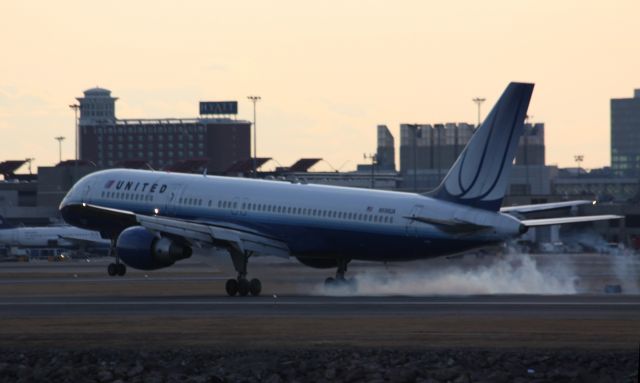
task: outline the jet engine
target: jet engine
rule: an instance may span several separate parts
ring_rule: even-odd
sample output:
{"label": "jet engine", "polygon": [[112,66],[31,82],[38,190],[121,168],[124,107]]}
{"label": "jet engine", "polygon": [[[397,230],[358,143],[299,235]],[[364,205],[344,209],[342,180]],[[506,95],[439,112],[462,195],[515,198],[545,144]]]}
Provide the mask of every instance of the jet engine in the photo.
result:
{"label": "jet engine", "polygon": [[126,229],[118,236],[116,244],[116,251],[121,260],[128,265],[136,269],[149,270],[159,269],[173,265],[176,261],[190,257],[192,253],[192,249],[188,245],[167,237],[161,237],[159,238],[145,228],[139,226],[135,226]]}

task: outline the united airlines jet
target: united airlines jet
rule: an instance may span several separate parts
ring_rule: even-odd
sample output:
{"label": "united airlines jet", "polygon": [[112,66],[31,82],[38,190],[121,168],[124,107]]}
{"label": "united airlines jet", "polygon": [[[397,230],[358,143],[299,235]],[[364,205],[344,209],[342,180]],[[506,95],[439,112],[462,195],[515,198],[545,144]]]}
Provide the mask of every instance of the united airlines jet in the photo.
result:
{"label": "united airlines jet", "polygon": [[350,260],[389,261],[404,261],[448,255],[497,244],[525,233],[529,227],[536,226],[620,218],[612,215],[528,220],[519,218],[521,213],[581,204],[585,201],[555,203],[500,210],[534,84],[511,83],[481,126],[477,130],[438,188],[429,194],[383,191],[249,179],[122,169],[106,170],[87,175],[75,184],[60,205],[61,214],[69,224],[100,232],[103,237],[111,239],[116,261],[107,268],[110,275],[124,275],[126,266],[147,270],[164,268],[191,256],[192,248],[227,249],[238,275],[226,282],[226,292],[231,296],[259,295],[262,288],[259,279],[247,279],[247,262],[253,255],[293,256],[306,266],[337,269],[335,278],[327,278],[327,284],[349,283],[344,277]]}

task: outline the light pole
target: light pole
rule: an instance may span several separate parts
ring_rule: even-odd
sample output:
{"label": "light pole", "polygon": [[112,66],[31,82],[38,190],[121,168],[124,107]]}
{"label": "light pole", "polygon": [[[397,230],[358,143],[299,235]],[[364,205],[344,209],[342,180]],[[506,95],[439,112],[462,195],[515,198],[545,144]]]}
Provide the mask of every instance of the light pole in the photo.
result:
{"label": "light pole", "polygon": [[256,160],[257,156],[257,136],[256,113],[256,103],[262,98],[259,96],[250,96],[246,97],[253,103],[253,131],[254,135],[253,144],[253,157],[252,161],[253,175],[255,179],[257,176]]}
{"label": "light pole", "polygon": [[574,155],[574,161],[576,162],[578,167],[577,174],[578,178],[580,176],[581,168],[581,163],[582,163],[584,159],[584,155],[580,154],[576,154],[578,155]]}
{"label": "light pole", "polygon": [[72,104],[68,106],[74,110],[75,126],[75,160],[77,161],[79,158],[79,141],[78,120],[78,112],[80,108],[80,104]]}
{"label": "light pole", "polygon": [[471,100],[477,104],[478,116],[478,122],[477,127],[479,127],[481,123],[481,105],[486,99],[484,98],[476,97]]}
{"label": "light pole", "polygon": [[62,162],[61,159],[61,147],[62,141],[66,138],[63,136],[54,137],[54,139],[58,141],[59,151],[59,163]]}
{"label": "light pole", "polygon": [[371,161],[371,189],[375,189],[375,165],[377,162],[377,154],[366,154],[366,153],[363,155],[364,159],[370,159]]}

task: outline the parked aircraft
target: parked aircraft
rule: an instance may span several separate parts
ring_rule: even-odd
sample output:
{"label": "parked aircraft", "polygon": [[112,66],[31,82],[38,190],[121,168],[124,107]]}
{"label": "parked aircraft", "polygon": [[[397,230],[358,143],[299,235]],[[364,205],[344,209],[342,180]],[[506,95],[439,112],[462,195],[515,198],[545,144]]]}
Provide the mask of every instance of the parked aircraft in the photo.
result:
{"label": "parked aircraft", "polygon": [[337,268],[335,278],[327,278],[327,284],[350,283],[344,278],[350,260],[401,261],[449,255],[496,244],[523,234],[529,227],[536,226],[620,218],[613,215],[543,219],[517,219],[517,214],[557,208],[557,204],[526,206],[522,212],[515,207],[500,210],[534,84],[511,83],[481,126],[477,130],[438,188],[431,193],[421,194],[201,175],[176,174],[153,171],[118,169],[106,170],[87,175],[75,184],[60,205],[61,214],[68,223],[83,228],[100,231],[105,238],[110,238],[116,253],[116,261],[107,268],[110,275],[124,275],[125,265],[145,270],[169,267],[177,261],[191,256],[193,247],[222,248],[228,250],[238,275],[225,283],[228,295],[259,295],[262,288],[259,279],[247,280],[247,262],[254,255],[294,256],[305,265],[322,268]]}
{"label": "parked aircraft", "polygon": [[20,227],[8,225],[3,217],[0,217],[0,245],[13,248],[30,249],[47,248],[70,249],[78,249],[83,250],[100,248],[104,249],[109,247],[110,242],[102,238],[99,232],[87,230],[68,225],[33,227]]}

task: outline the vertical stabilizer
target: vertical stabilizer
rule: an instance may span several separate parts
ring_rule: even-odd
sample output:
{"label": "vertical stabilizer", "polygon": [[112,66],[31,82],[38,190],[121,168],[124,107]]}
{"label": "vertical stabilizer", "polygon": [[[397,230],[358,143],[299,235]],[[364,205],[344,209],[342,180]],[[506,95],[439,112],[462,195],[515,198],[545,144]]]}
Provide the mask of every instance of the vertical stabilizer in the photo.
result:
{"label": "vertical stabilizer", "polygon": [[519,141],[524,129],[524,122],[534,85],[526,83],[510,83],[483,123],[476,131],[438,188],[427,194],[432,197],[487,210],[498,211],[501,205],[509,183],[509,177]]}

